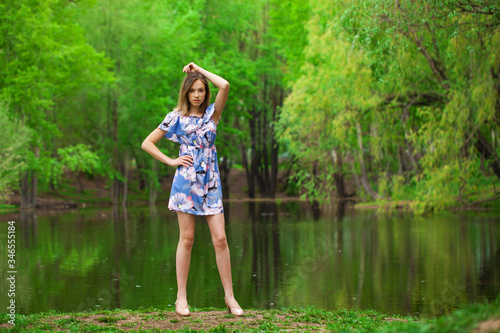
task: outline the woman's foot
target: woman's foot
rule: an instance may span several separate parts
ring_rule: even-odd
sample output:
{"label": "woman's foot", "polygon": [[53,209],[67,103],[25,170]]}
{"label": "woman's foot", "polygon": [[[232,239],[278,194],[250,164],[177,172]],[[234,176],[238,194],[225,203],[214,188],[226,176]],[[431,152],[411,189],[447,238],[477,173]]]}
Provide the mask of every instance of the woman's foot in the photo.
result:
{"label": "woman's foot", "polygon": [[177,300],[175,303],[175,313],[181,316],[189,316],[190,314],[190,312],[188,306],[187,300]]}
{"label": "woman's foot", "polygon": [[225,301],[229,313],[234,315],[235,316],[241,316],[243,315],[243,311],[233,296],[232,298],[225,297]]}

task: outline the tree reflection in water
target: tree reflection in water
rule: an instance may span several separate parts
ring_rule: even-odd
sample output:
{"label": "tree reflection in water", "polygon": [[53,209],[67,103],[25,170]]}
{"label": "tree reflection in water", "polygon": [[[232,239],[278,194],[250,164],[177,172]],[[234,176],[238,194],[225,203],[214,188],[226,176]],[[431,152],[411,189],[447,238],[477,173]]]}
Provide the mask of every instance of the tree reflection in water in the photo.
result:
{"label": "tree reflection in water", "polygon": [[[297,305],[302,306],[311,305],[326,309],[371,308],[388,313],[437,315],[451,311],[460,304],[495,298],[500,292],[500,225],[494,212],[472,212],[417,218],[411,213],[394,212],[388,215],[352,209],[346,201],[322,207],[318,215],[307,202],[228,202],[225,209],[235,288],[239,303],[244,307],[267,308]],[[141,306],[167,307],[176,299],[175,256],[178,239],[177,218],[165,206],[110,209],[91,209],[47,216],[24,212],[8,220],[17,220],[16,259],[24,278],[19,281],[17,296],[23,314],[49,310],[72,311],[82,308],[110,308],[123,307],[135,309]],[[196,237],[188,283],[191,304],[198,307],[223,306],[223,294],[209,231],[204,219],[199,218],[196,225]],[[5,247],[6,238],[0,238],[0,246]],[[0,282],[0,291],[6,289],[5,282]],[[0,266],[7,271],[5,260]]]}

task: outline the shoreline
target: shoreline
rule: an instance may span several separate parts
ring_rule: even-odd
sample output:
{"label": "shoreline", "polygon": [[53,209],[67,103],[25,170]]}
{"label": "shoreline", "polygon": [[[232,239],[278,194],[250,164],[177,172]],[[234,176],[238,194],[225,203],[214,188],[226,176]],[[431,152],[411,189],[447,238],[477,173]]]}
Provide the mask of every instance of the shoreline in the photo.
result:
{"label": "shoreline", "polygon": [[62,330],[69,331],[154,332],[166,330],[180,332],[206,331],[213,332],[239,331],[250,332],[271,332],[292,331],[297,332],[330,331],[336,332],[356,330],[362,332],[373,331],[398,332],[461,331],[472,331],[480,333],[494,332],[500,330],[500,296],[494,302],[470,304],[449,314],[435,318],[427,319],[398,315],[390,316],[374,310],[324,310],[311,307],[293,307],[267,310],[245,309],[242,318],[229,315],[225,309],[215,308],[191,309],[191,317],[181,317],[175,314],[173,307],[162,309],[152,307],[135,310],[122,309],[100,310],[85,312],[60,312],[53,310],[46,312],[23,315],[15,315],[15,327],[8,323],[9,315],[5,313],[0,313],[0,330],[7,332],[50,332]]}
{"label": "shoreline", "polygon": [[[26,210],[23,212],[34,212],[41,215],[56,213],[60,213],[71,212],[80,209],[88,208],[92,207],[96,208],[101,207],[111,208],[113,207],[109,199],[104,200],[100,203],[96,201],[91,202],[85,201],[76,201],[65,199],[46,198],[42,196],[38,200],[36,209]],[[254,202],[274,202],[278,203],[287,202],[307,202],[309,199],[304,199],[298,196],[293,197],[287,196],[278,196],[274,198],[228,198],[223,200],[223,202],[231,203]],[[8,205],[0,205],[0,216],[23,213],[18,205],[6,204]],[[144,200],[136,200],[128,202],[127,207],[140,206],[148,205],[149,203]],[[348,202],[354,202],[354,198],[341,198],[343,199],[332,201],[332,203],[341,201]],[[166,204],[169,199],[165,200],[157,200],[156,205]]]}
{"label": "shoreline", "polygon": [[371,310],[345,310],[327,311],[311,307],[303,308],[296,307],[266,310],[250,309],[244,309],[244,316],[238,317],[228,314],[225,309],[215,308],[207,308],[197,309],[191,307],[191,314],[188,318],[176,315],[173,307],[162,309],[151,307],[137,310],[119,309],[82,312],[59,312],[52,310],[46,312],[24,315],[17,315],[15,319],[16,327],[9,324],[7,314],[0,314],[0,330],[20,332],[50,332],[62,330],[80,331],[145,332],[171,331],[180,332],[208,331],[223,332],[229,331],[260,332],[277,332],[293,330],[295,332],[362,330],[397,328],[415,320],[411,317],[391,316]]}
{"label": "shoreline", "polygon": [[[109,198],[103,197],[94,197],[90,200],[80,199],[80,201],[69,198],[59,198],[48,195],[46,196],[42,195],[37,200],[37,208],[31,210],[21,211],[18,198],[11,200],[11,204],[0,205],[0,216],[17,215],[27,212],[34,212],[41,215],[64,213],[86,208],[113,207]],[[333,199],[330,204],[337,204],[341,202],[345,202],[357,210],[411,211],[416,210],[411,206],[416,202],[409,200],[358,202],[359,198],[355,197]],[[299,196],[287,196],[281,192],[274,198],[245,198],[240,196],[224,199],[223,202],[231,203],[252,202],[274,202],[278,203],[287,202],[308,202],[308,198],[303,198]],[[450,207],[444,210],[455,211],[483,211],[494,210],[496,206],[488,207],[477,206],[472,203],[468,205],[457,207]],[[127,207],[140,206],[148,205],[148,201],[141,199],[129,200]],[[158,200],[156,204],[164,204],[169,201],[168,200]],[[496,200],[500,200],[500,196],[491,199],[483,202],[491,202]]]}

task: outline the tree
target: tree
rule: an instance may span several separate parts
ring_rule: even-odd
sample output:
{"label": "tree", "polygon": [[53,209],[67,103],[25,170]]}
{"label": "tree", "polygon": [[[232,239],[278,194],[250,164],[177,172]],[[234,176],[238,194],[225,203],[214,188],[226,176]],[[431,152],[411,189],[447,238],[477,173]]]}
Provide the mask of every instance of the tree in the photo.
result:
{"label": "tree", "polygon": [[[231,166],[238,161],[246,171],[249,197],[254,198],[258,190],[262,196],[273,198],[276,190],[278,163],[277,165],[278,147],[274,133],[274,122],[277,118],[283,95],[282,73],[283,61],[274,33],[270,29],[271,13],[274,9],[274,5],[264,1],[247,2],[210,0],[205,3],[202,18],[205,29],[202,54],[205,63],[210,64],[231,83],[231,92],[218,129],[217,145],[221,158],[220,168],[223,181],[228,180]],[[228,184],[225,184],[224,193],[228,193]]]}
{"label": "tree", "polygon": [[[300,168],[299,176],[312,198],[321,197],[328,185],[336,182],[337,191],[340,185],[338,160],[351,164],[345,174],[352,174],[362,197],[364,192],[373,199],[413,199],[419,212],[472,202],[479,196],[488,200],[492,192],[478,193],[473,188],[490,181],[484,167],[488,164],[495,175],[500,171],[498,153],[499,59],[498,55],[499,31],[498,3],[491,1],[411,1],[374,0],[350,3],[336,0],[334,7],[324,2],[315,2],[309,28],[309,45],[305,48],[306,56],[301,75],[294,83],[292,92],[285,102],[280,124],[283,135],[281,140],[300,161],[311,161]],[[322,112],[306,111],[324,106]],[[330,150],[333,161],[325,152]]]}
{"label": "tree", "polygon": [[[95,106],[99,111],[91,123],[92,130],[95,135],[87,142],[93,146],[99,146],[98,154],[101,158],[101,163],[110,170],[108,176],[112,182],[111,189],[112,202],[116,205],[121,195],[122,204],[126,204],[131,163],[135,161],[140,173],[140,189],[149,189],[150,204],[155,202],[160,183],[159,178],[169,172],[167,168],[159,168],[158,162],[145,155],[140,147],[143,140],[162,120],[166,114],[174,108],[180,83],[183,77],[182,68],[186,63],[197,57],[200,38],[200,18],[195,5],[187,1],[175,2],[171,1],[157,2],[149,2],[132,0],[122,3],[110,1],[102,1],[82,12],[80,22],[85,29],[89,40],[95,48],[103,52],[114,60],[113,74],[117,77],[117,82],[108,85],[98,97]],[[168,145],[165,151],[167,155],[178,154],[173,145]],[[95,139],[101,139],[102,143],[98,145]]]}
{"label": "tree", "polygon": [[8,101],[10,118],[20,120],[22,125],[32,130],[31,140],[21,149],[26,166],[20,179],[21,197],[21,208],[35,208],[39,178],[44,183],[50,182],[53,162],[56,157],[54,140],[61,135],[61,129],[57,124],[58,108],[78,92],[81,86],[97,86],[112,79],[107,71],[108,61],[102,54],[98,54],[84,39],[82,30],[72,21],[76,6],[65,1],[51,0],[41,2],[22,0],[0,4],[1,16],[0,31],[3,37],[0,43],[0,47],[3,51],[0,55],[0,95],[2,100]]}
{"label": "tree", "polygon": [[378,100],[372,89],[373,84],[370,70],[364,60],[363,52],[352,47],[342,34],[338,26],[332,23],[331,18],[336,16],[336,11],[342,12],[342,6],[333,7],[325,1],[315,3],[312,7],[312,13],[307,25],[309,43],[305,49],[305,62],[301,69],[301,74],[292,86],[292,91],[285,101],[279,123],[280,131],[280,140],[297,159],[297,176],[300,184],[306,188],[308,196],[315,199],[328,199],[335,187],[340,198],[348,195],[344,188],[344,178],[346,174],[355,177],[371,196],[378,199],[378,194],[371,188],[366,171],[364,143],[362,131],[369,129]]}
{"label": "tree", "polygon": [[63,165],[76,174],[78,186],[79,186],[79,193],[83,193],[84,189],[81,181],[81,177],[80,173],[94,174],[99,168],[99,158],[95,153],[91,151],[89,147],[83,144],[79,144],[77,145],[58,149],[58,154],[61,159],[61,164]]}
{"label": "tree", "polygon": [[19,182],[20,170],[26,169],[26,164],[22,158],[22,154],[23,146],[27,144],[30,140],[31,132],[28,128],[24,126],[18,121],[12,121],[9,117],[8,106],[5,104],[0,104],[0,122],[2,125],[2,130],[0,133],[0,204],[7,202],[12,188]]}
{"label": "tree", "polygon": [[387,114],[399,115],[402,138],[410,143],[404,157],[411,161],[411,169],[418,171],[405,174],[406,182],[411,181],[416,187],[416,202],[422,211],[471,201],[475,197],[474,188],[486,177],[480,173],[482,161],[488,160],[494,174],[500,176],[498,154],[493,147],[498,145],[485,138],[495,137],[498,130],[498,83],[495,75],[499,67],[498,46],[499,4],[493,1],[436,1],[418,2],[368,1],[354,5],[344,18],[344,25],[351,36],[359,41],[358,45],[369,50],[370,59],[380,85],[378,89],[385,97]]}

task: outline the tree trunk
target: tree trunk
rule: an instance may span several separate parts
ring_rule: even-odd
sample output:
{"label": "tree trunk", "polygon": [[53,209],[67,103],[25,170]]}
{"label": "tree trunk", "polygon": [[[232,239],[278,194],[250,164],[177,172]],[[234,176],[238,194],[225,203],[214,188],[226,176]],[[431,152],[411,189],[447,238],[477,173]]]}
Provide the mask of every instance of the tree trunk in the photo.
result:
{"label": "tree trunk", "polygon": [[158,163],[156,159],[153,159],[152,164],[152,175],[149,181],[149,204],[150,206],[155,205],[157,194],[157,186],[154,177],[157,177],[158,169]]}
{"label": "tree trunk", "polygon": [[123,164],[124,172],[123,192],[122,202],[122,206],[125,208],[127,204],[128,195],[128,191],[129,165],[128,157],[126,155],[124,158],[124,166]]}
{"label": "tree trunk", "polygon": [[486,159],[490,160],[490,164],[496,176],[500,179],[500,164],[499,159],[496,152],[486,139],[481,133],[482,132],[477,131],[477,139],[474,144],[478,150],[484,157]]}
{"label": "tree trunk", "polygon": [[113,181],[111,188],[111,192],[112,204],[114,206],[118,205],[120,189],[120,180],[117,178],[116,177]]}
{"label": "tree trunk", "polygon": [[363,153],[363,147],[362,140],[361,127],[359,122],[357,122],[356,125],[358,144],[359,150],[358,154],[358,158],[360,165],[361,171],[361,175],[360,180],[362,185],[365,190],[374,200],[378,200],[382,197],[372,189],[367,176],[364,162]]}
{"label": "tree trunk", "polygon": [[242,161],[243,166],[245,170],[247,180],[248,194],[249,198],[255,198],[255,188],[254,181],[251,169],[250,168],[247,156],[247,150],[245,146],[240,141],[240,150]]}
{"label": "tree trunk", "polygon": [[354,171],[355,169],[354,158],[353,156],[349,156],[350,164],[351,164],[351,168],[353,172],[353,176],[355,181],[356,187],[356,191],[361,192],[362,186],[358,175]]}
{"label": "tree trunk", "polygon": [[[244,144],[242,140],[240,138],[239,143],[239,147],[241,158],[241,162],[243,167],[244,167],[247,180],[247,189],[248,187],[247,193],[249,198],[255,198],[255,192],[254,181],[252,175],[251,169],[249,163],[247,153],[248,153],[248,149]],[[241,129],[238,118],[236,118],[235,123],[235,125],[237,129]],[[253,139],[252,137],[251,140]]]}
{"label": "tree trunk", "polygon": [[[21,177],[20,183],[21,205],[21,210],[31,210],[36,209],[37,199],[37,190],[38,180],[35,171],[29,170],[24,172],[24,173]],[[38,160],[39,156],[39,150],[38,146],[35,150],[35,156]]]}
{"label": "tree trunk", "polygon": [[83,184],[81,180],[81,172],[77,171],[75,173],[76,175],[78,187],[78,191],[79,195],[83,193],[84,191]]}
{"label": "tree trunk", "polygon": [[[251,140],[251,144],[250,173],[251,177],[250,178],[251,184],[249,182],[249,189],[252,184],[255,188],[255,182],[258,182],[260,177],[258,176],[259,172],[260,157],[258,151],[258,139],[256,121],[257,123],[257,115],[254,108],[251,113],[251,119],[249,120]],[[261,187],[259,183],[259,190]]]}
{"label": "tree trunk", "polygon": [[34,171],[26,171],[23,175],[20,182],[21,196],[21,210],[31,210],[36,208],[37,186],[37,179],[36,175]]}
{"label": "tree trunk", "polygon": [[335,163],[337,164],[337,170],[334,174],[334,180],[338,198],[343,198],[348,197],[348,195],[345,191],[345,187],[343,174],[342,169],[343,163],[341,154],[336,154],[336,158],[334,162]]}
{"label": "tree trunk", "polygon": [[[265,108],[260,111],[261,118],[260,116],[261,121],[260,124],[262,128],[262,139],[260,148],[262,153],[261,154],[264,163],[260,165],[261,169],[261,175],[263,188],[261,190],[265,197],[271,197],[270,188],[269,165],[268,141],[269,141],[268,137],[269,121],[267,115],[267,111]],[[263,98],[264,102],[268,100],[267,96],[268,90],[268,81],[266,78],[264,81]],[[266,107],[268,107],[267,104],[266,102]]]}
{"label": "tree trunk", "polygon": [[[31,187],[32,191],[31,198],[31,205],[33,208],[34,210],[37,206],[37,200],[38,182],[38,178],[36,174],[36,172],[33,172],[31,179]],[[38,151],[39,153],[39,149],[37,147],[36,152],[36,157],[38,158],[39,156]]]}
{"label": "tree trunk", "polygon": [[278,107],[283,104],[283,90],[280,86],[277,90],[277,93],[273,94],[272,126],[271,149],[271,185],[271,195],[274,199],[277,188],[278,168],[278,162],[279,146],[275,136],[277,136],[274,125],[278,119]]}
{"label": "tree trunk", "polygon": [[31,185],[30,178],[31,172],[29,171],[25,171],[22,176],[20,180],[20,184],[21,204],[21,210],[29,210],[33,209],[31,197],[32,193],[30,183]]}
{"label": "tree trunk", "polygon": [[495,68],[491,68],[492,77],[495,81],[496,79],[495,85],[495,89],[497,93],[497,96],[495,108],[495,115],[494,119],[496,123],[500,126],[500,63],[497,74],[494,69]]}
{"label": "tree trunk", "polygon": [[147,178],[144,171],[143,173],[143,171],[145,168],[143,160],[135,156],[135,159],[137,163],[137,167],[139,180],[139,190],[142,192],[146,187],[147,182]]}
{"label": "tree trunk", "polygon": [[[113,158],[112,164],[117,172],[122,173],[121,166],[121,157],[118,148],[118,93],[113,88],[108,96],[112,99],[111,103],[108,102],[108,107],[111,107],[112,134],[113,150],[112,158]],[[121,181],[118,178],[114,178],[111,194],[112,196],[112,202],[113,206],[118,205],[120,190]],[[116,73],[119,74],[120,70],[120,63],[121,62],[117,61],[116,66]]]}
{"label": "tree trunk", "polygon": [[398,146],[398,175],[403,175],[404,173],[405,168],[404,165],[404,161],[403,150],[401,146],[399,144]]}
{"label": "tree trunk", "polygon": [[255,116],[256,132],[256,138],[255,136],[256,141],[254,146],[255,148],[255,157],[252,162],[254,177],[258,186],[260,195],[266,197],[267,195],[266,187],[266,183],[263,176],[262,159],[263,158],[262,147],[263,136],[262,133],[262,127],[263,119],[262,121],[263,112],[254,112]]}
{"label": "tree trunk", "polygon": [[223,161],[219,165],[220,174],[221,178],[221,182],[223,197],[225,198],[229,198],[230,196],[230,190],[229,185],[231,165],[227,158],[224,158]]}
{"label": "tree trunk", "polygon": [[[320,184],[318,178],[318,163],[316,160],[313,164],[312,174],[313,178],[314,189],[316,190],[320,189]],[[314,199],[311,205],[313,213],[313,220],[316,221],[319,219],[320,213],[320,206],[319,201]]]}

